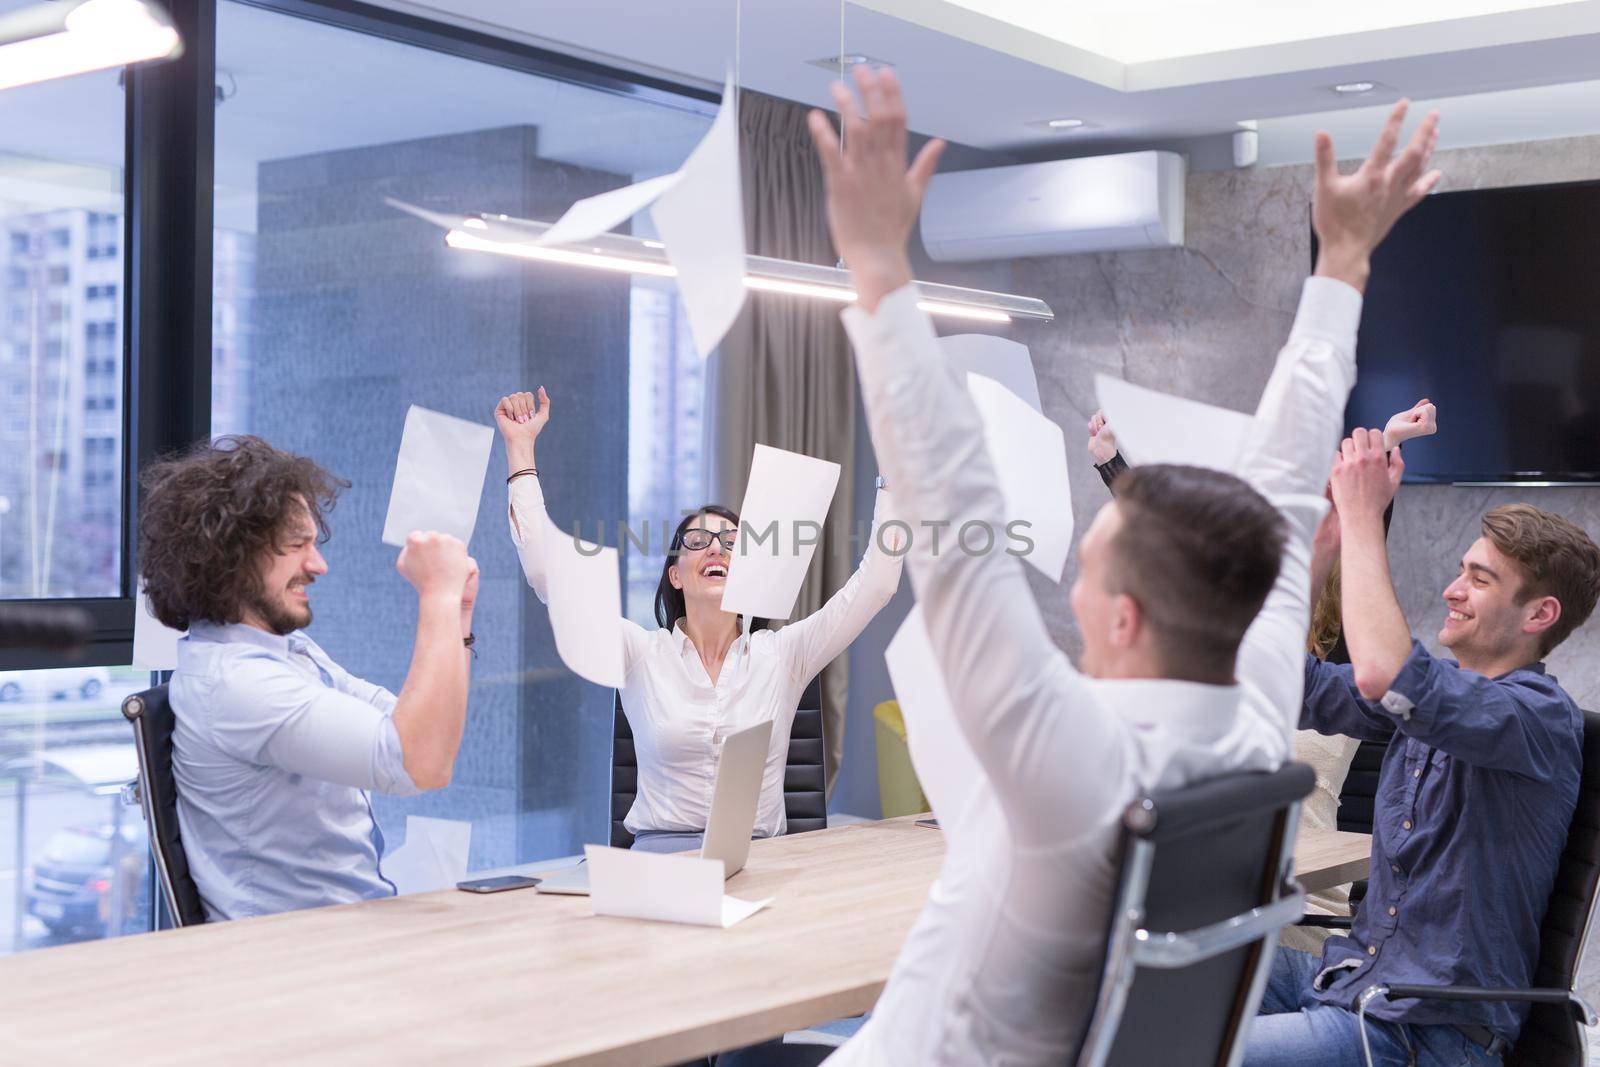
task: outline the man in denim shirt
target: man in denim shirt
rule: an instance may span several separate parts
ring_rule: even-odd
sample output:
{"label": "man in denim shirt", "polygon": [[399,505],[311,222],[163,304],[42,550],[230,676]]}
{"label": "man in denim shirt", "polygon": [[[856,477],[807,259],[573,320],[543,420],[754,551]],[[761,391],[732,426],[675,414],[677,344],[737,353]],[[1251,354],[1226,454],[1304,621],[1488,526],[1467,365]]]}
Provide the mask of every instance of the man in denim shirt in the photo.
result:
{"label": "man in denim shirt", "polygon": [[[1330,937],[1320,957],[1280,948],[1260,1012],[1251,1026],[1246,1065],[1359,1064],[1363,1061],[1356,1002],[1363,990],[1379,982],[1526,988],[1536,967],[1541,923],[1579,791],[1584,720],[1576,704],[1545,671],[1541,659],[1588,618],[1600,592],[1600,549],[1581,529],[1563,518],[1522,503],[1497,507],[1483,516],[1482,535],[1462,557],[1459,576],[1443,591],[1448,614],[1437,639],[1457,660],[1436,659],[1412,638],[1390,582],[1382,517],[1404,470],[1398,448],[1386,454],[1380,431],[1358,429],[1343,444],[1330,481],[1335,508],[1319,537],[1318,554],[1339,551],[1343,580],[1343,623],[1352,663],[1340,667],[1308,657],[1301,728],[1388,742],[1376,799],[1370,885],[1349,936]],[[1368,1033],[1376,1061],[1385,1064],[1496,1064],[1520,1031],[1527,1005],[1419,1000],[1388,1001],[1380,996],[1368,1008]]]}

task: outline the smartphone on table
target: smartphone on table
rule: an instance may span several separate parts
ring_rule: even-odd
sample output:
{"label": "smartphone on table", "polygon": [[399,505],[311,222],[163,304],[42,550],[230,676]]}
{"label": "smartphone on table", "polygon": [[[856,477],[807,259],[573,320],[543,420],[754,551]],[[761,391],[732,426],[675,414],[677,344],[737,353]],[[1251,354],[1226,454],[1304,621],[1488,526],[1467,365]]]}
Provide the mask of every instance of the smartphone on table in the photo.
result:
{"label": "smartphone on table", "polygon": [[541,880],[536,877],[521,875],[504,875],[460,882],[456,886],[459,890],[476,893],[493,893],[537,886]]}

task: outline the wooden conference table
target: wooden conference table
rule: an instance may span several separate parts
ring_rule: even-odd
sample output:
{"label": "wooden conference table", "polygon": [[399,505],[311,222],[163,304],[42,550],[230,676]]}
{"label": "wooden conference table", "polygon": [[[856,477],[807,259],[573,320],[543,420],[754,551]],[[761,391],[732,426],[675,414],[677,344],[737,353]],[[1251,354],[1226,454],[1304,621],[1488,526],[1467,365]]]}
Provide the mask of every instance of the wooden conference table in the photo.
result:
{"label": "wooden conference table", "polygon": [[[908,817],[756,842],[747,869],[730,881],[728,892],[751,900],[774,895],[773,905],[729,930],[593,917],[586,898],[539,895],[529,889],[482,896],[452,890],[35,951],[0,960],[0,1062],[138,1064],[313,1063],[411,1065],[671,1064],[870,1009],[943,857],[943,836]],[[1367,875],[1369,837],[1305,829],[1296,846],[1297,873],[1308,891]]]}

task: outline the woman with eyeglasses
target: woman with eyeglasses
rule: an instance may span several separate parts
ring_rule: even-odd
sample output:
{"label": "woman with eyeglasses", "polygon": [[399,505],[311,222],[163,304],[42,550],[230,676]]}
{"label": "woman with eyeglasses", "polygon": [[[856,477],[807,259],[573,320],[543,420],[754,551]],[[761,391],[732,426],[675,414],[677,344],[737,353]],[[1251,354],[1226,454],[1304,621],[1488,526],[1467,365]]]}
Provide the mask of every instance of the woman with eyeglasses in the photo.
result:
{"label": "woman with eyeglasses", "polygon": [[[877,532],[885,513],[887,493],[879,491],[870,541],[857,573],[814,614],[774,630],[721,609],[740,519],[732,509],[712,504],[682,519],[674,533],[655,598],[656,630],[623,620],[625,681],[620,698],[633,733],[638,767],[638,792],[624,823],[638,849],[665,852],[699,848],[710,808],[721,741],[729,735],[766,720],[774,722],[754,831],[757,839],[785,833],[783,785],[791,727],[799,699],[810,680],[845,649],[892,596],[899,582],[903,550],[897,529],[886,529],[882,546]],[[521,392],[500,398],[494,414],[507,454],[510,528],[527,580],[542,601],[547,600],[542,540],[546,516],[535,456],[535,441],[550,419],[550,400],[542,386],[537,393]]]}

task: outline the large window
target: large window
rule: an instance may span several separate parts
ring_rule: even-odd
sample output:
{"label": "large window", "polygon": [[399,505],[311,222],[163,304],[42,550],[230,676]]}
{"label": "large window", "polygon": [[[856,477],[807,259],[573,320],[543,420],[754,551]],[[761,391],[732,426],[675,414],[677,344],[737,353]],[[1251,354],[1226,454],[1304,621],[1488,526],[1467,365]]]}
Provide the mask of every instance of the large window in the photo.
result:
{"label": "large window", "polygon": [[[380,538],[406,408],[414,403],[487,424],[499,395],[544,385],[555,400],[555,419],[539,443],[540,471],[552,517],[564,526],[602,524],[613,544],[618,523],[659,525],[702,501],[701,424],[705,378],[673,291],[615,275],[451,251],[438,230],[384,204],[387,196],[445,211],[491,211],[552,220],[576,199],[676,168],[708,127],[713,106],[598,89],[225,0],[218,8],[212,395],[214,432],[255,432],[281,447],[311,455],[353,483],[331,519],[330,573],[316,584],[312,634],[347,670],[398,690],[410,656],[414,601]],[[583,842],[607,839],[613,694],[573,677],[556,655],[545,611],[526,588],[507,529],[503,461],[497,444],[472,547],[484,574],[475,626],[480,638],[467,731],[451,787],[416,799],[374,798],[388,843],[401,842],[411,813],[472,821],[474,869],[578,852]],[[625,564],[627,612],[648,619],[661,557],[632,555]]]}
{"label": "large window", "polygon": [[0,672],[0,953],[150,929],[151,901],[147,840],[141,809],[125,802],[123,787],[137,776],[136,756],[119,706],[125,695],[150,685],[150,674],[126,668],[83,667]]}
{"label": "large window", "polygon": [[[113,70],[0,92],[0,599],[119,598],[122,593],[125,369],[123,355],[125,97]],[[149,929],[148,854],[140,809],[122,804],[122,789],[137,773],[129,729],[118,708],[123,695],[148,685],[151,676],[124,668],[58,666],[47,669],[0,671],[0,953]],[[26,5],[20,0],[0,0],[0,15]]]}
{"label": "large window", "polygon": [[[0,598],[113,597],[121,593],[122,408],[123,396],[122,338],[124,98],[114,70],[0,92],[0,457]],[[17,0],[0,0],[0,15],[23,5]]]}

